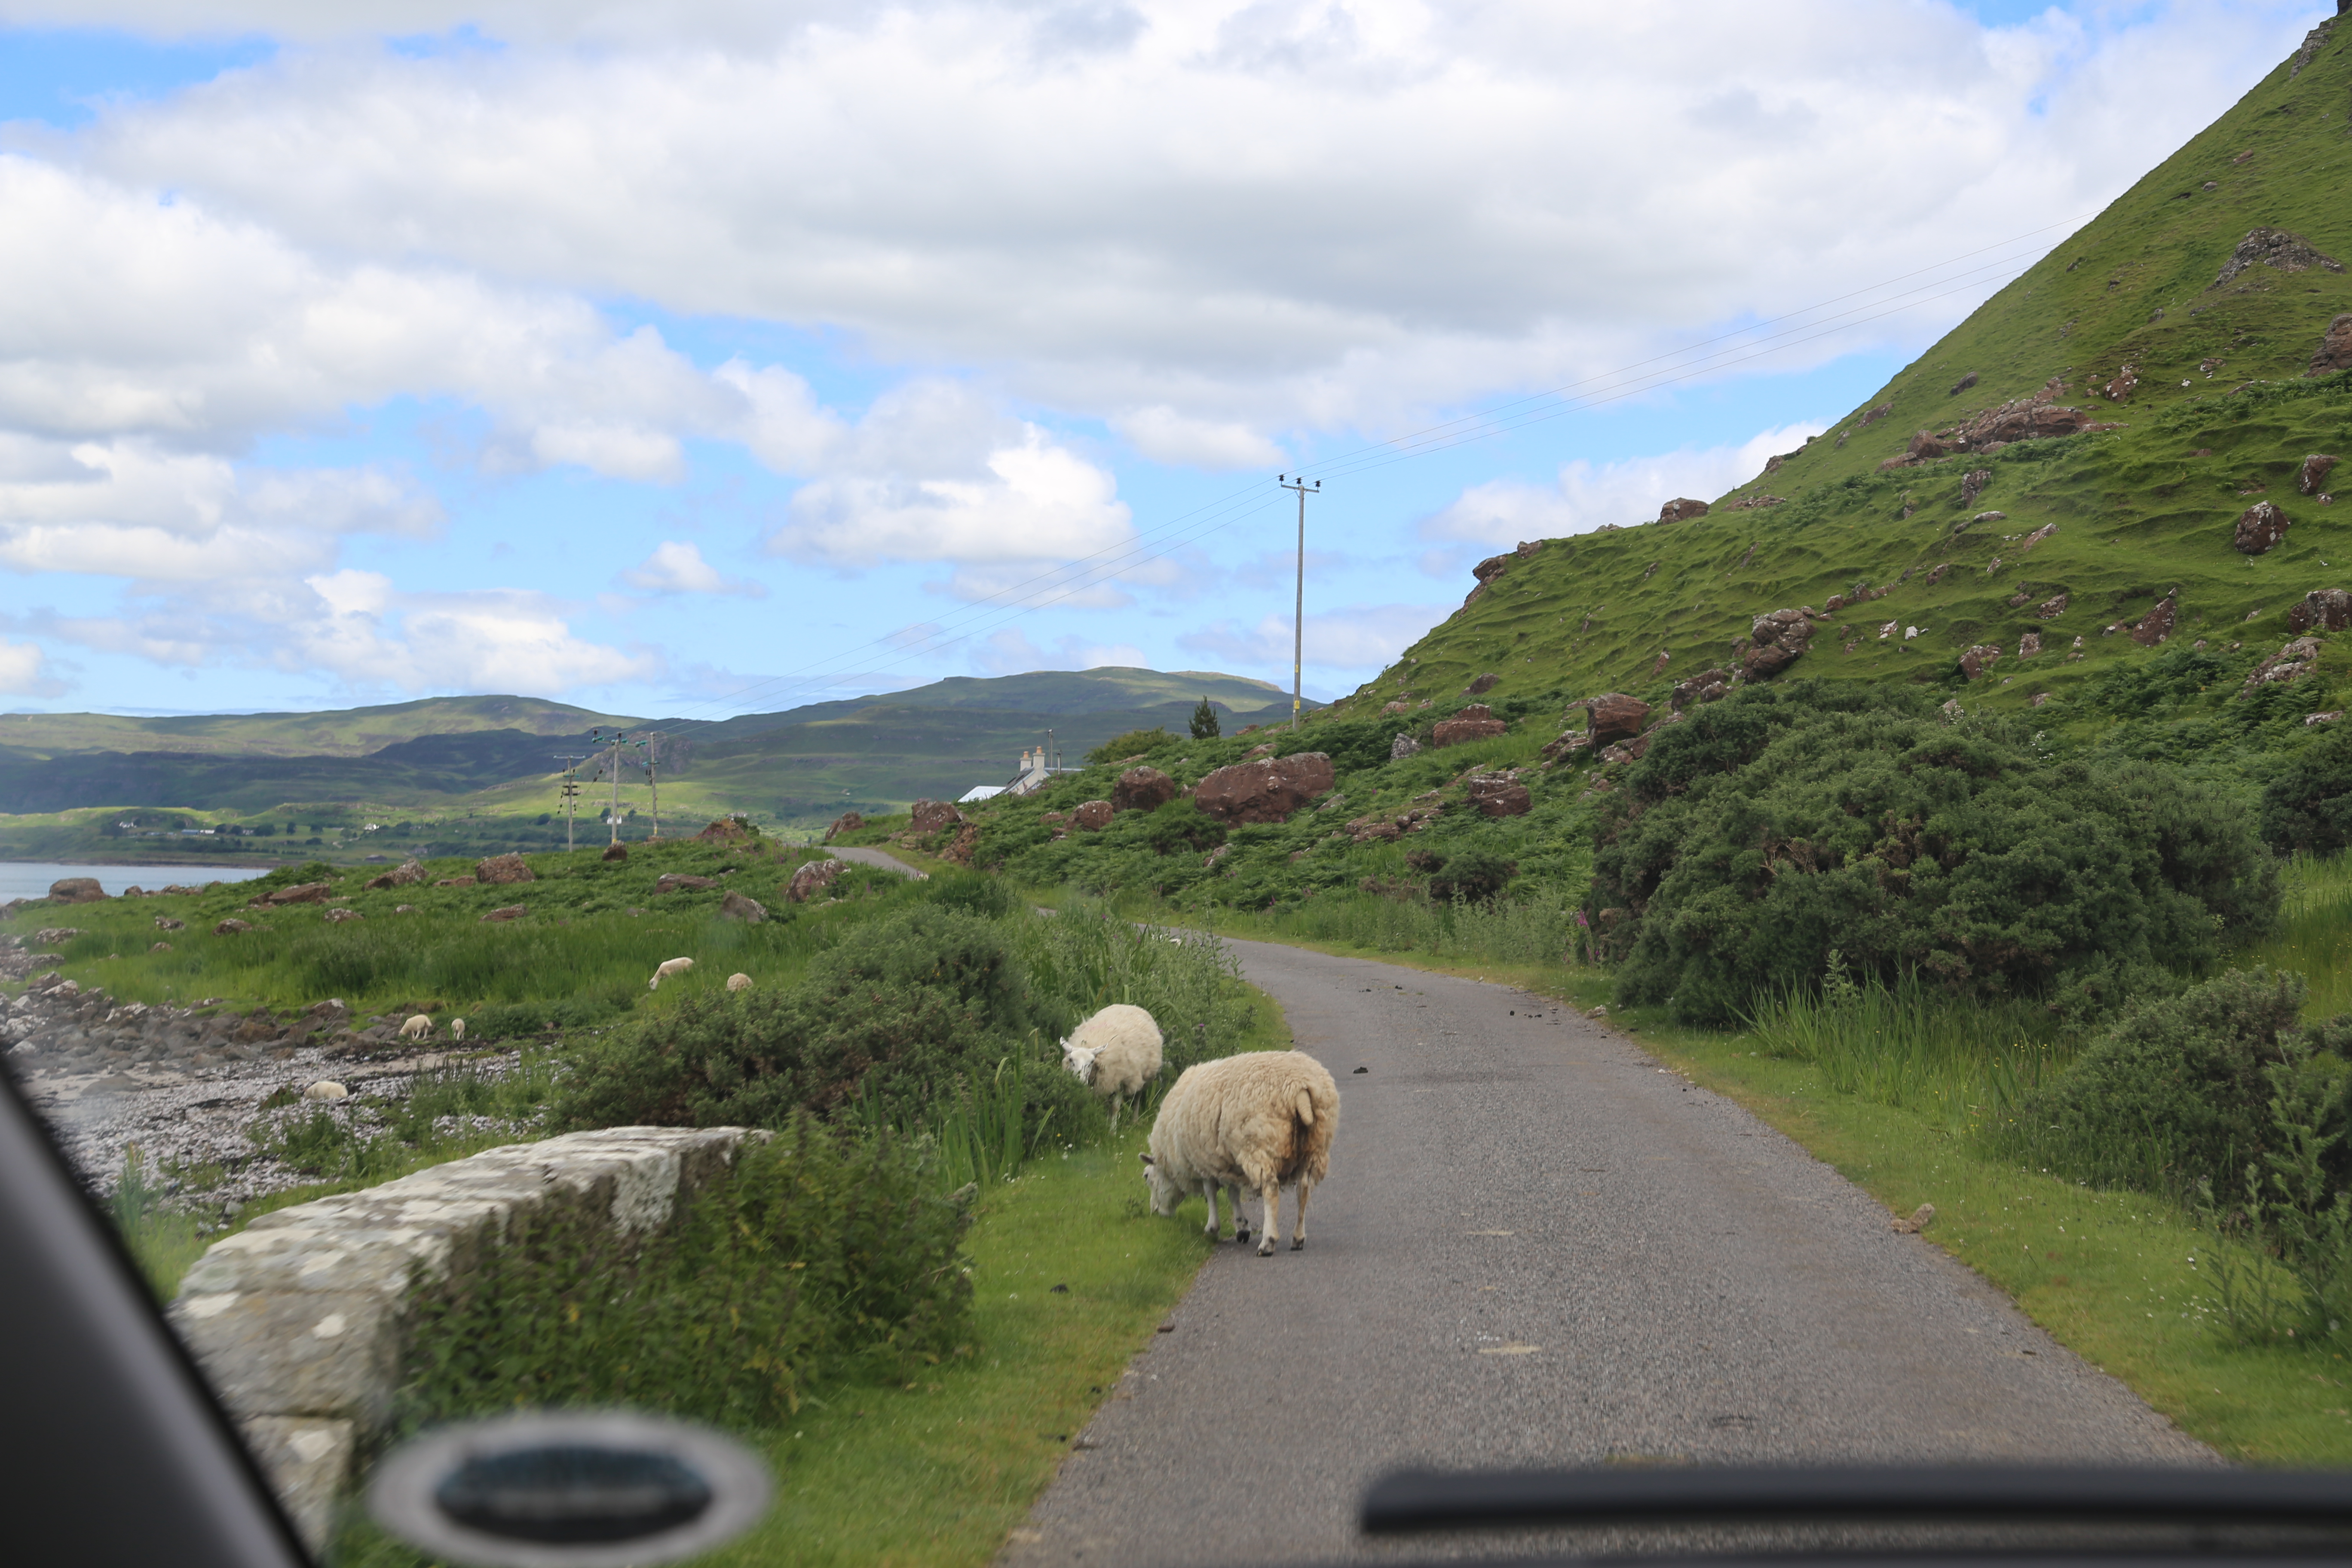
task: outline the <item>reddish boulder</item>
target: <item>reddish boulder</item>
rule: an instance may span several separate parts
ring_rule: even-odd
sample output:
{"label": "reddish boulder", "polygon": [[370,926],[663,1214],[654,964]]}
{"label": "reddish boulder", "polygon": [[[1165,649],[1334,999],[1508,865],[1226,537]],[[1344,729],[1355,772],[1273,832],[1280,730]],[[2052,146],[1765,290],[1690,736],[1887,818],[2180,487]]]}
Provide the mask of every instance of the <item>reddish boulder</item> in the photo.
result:
{"label": "reddish boulder", "polygon": [[250,901],[257,906],[282,906],[299,903],[325,902],[332,889],[330,882],[294,885],[271,890]]}
{"label": "reddish boulder", "polygon": [[2131,628],[2130,635],[2135,643],[2144,647],[2156,645],[2166,640],[2173,630],[2177,616],[2177,589],[2158,602],[2145,616]]}
{"label": "reddish boulder", "polygon": [[2305,495],[2318,495],[2324,493],[2327,476],[2339,459],[2334,455],[2312,454],[2305,458],[2299,471],[2297,484],[2298,492]]}
{"label": "reddish boulder", "polygon": [[1679,712],[1686,708],[1717,700],[1727,693],[1731,680],[1729,671],[1717,668],[1699,672],[1675,685],[1670,699],[1670,709]]}
{"label": "reddish boulder", "polygon": [[486,885],[500,885],[522,883],[535,880],[535,877],[520,854],[509,854],[483,858],[476,864],[475,874],[478,882]]}
{"label": "reddish boulder", "polygon": [[1623,694],[1609,693],[1590,700],[1587,704],[1591,739],[1597,744],[1637,735],[1651,712],[1650,704]]}
{"label": "reddish boulder", "polygon": [[824,837],[824,842],[830,843],[839,835],[862,830],[865,825],[861,815],[855,810],[841,815],[830,826]]}
{"label": "reddish boulder", "polygon": [[1970,471],[1963,477],[1961,490],[1961,503],[1964,507],[1972,506],[1993,478],[1990,469],[1979,468]]}
{"label": "reddish boulder", "polygon": [[331,908],[325,911],[324,920],[329,922],[335,923],[362,921],[363,917],[360,912],[347,908]]}
{"label": "reddish boulder", "polygon": [[741,892],[730,890],[724,895],[719,909],[721,917],[751,923],[760,923],[767,919],[767,911],[761,904]]}
{"label": "reddish boulder", "polygon": [[829,889],[846,869],[846,863],[838,859],[827,858],[807,862],[797,868],[783,888],[783,897],[790,903],[806,903],[816,894]]}
{"label": "reddish boulder", "polygon": [[623,845],[614,842],[606,847],[600,858],[604,862],[625,862],[628,858],[628,852]]}
{"label": "reddish boulder", "polygon": [[394,869],[368,880],[363,886],[367,890],[378,890],[423,882],[425,877],[419,861],[411,858]]}
{"label": "reddish boulder", "polygon": [[527,906],[519,905],[493,909],[481,916],[478,923],[501,923],[522,918],[527,914]]}
{"label": "reddish boulder", "polygon": [[2321,345],[2315,352],[2305,373],[2307,377],[2323,375],[2352,368],[2352,311],[2334,317],[2325,331]]}
{"label": "reddish boulder", "polygon": [[664,873],[656,879],[656,896],[683,890],[698,890],[708,889],[717,885],[713,879],[683,873]]}
{"label": "reddish boulder", "polygon": [[2055,534],[2059,530],[2059,525],[2053,521],[2028,534],[2018,543],[2017,551],[2021,555]]}
{"label": "reddish boulder", "polygon": [[1947,455],[1948,447],[1934,435],[1924,428],[1916,431],[1906,446],[1906,457],[1915,462],[1932,461]]}
{"label": "reddish boulder", "polygon": [[1486,816],[1498,817],[1523,815],[1531,809],[1531,794],[1528,786],[1507,773],[1475,775],[1466,783],[1469,802]]}
{"label": "reddish boulder", "polygon": [[1072,826],[1080,831],[1097,832],[1109,826],[1114,814],[1112,804],[1107,800],[1095,800],[1079,804],[1071,814]]}
{"label": "reddish boulder", "polygon": [[2043,650],[2040,634],[2035,632],[2027,632],[2021,637],[2017,655],[2021,658],[2036,657]]}
{"label": "reddish boulder", "polygon": [[2316,268],[2339,273],[2347,270],[2342,263],[2318,251],[2298,234],[2265,226],[2248,232],[2221,269],[2212,287],[2220,289],[2252,265],[2261,264],[2279,271],[2291,273]]}
{"label": "reddish boulder", "polygon": [[940,858],[953,864],[969,866],[977,845],[980,830],[977,825],[967,823],[957,834],[953,840],[939,851]]}
{"label": "reddish boulder", "polygon": [[1490,708],[1483,704],[1471,704],[1457,711],[1452,718],[1440,721],[1433,727],[1431,743],[1435,747],[1441,748],[1473,741],[1495,738],[1507,732],[1507,725],[1493,717]]}
{"label": "reddish boulder", "polygon": [[1318,752],[1246,762],[1217,770],[1201,781],[1194,792],[1195,805],[1205,814],[1227,823],[1276,823],[1334,788],[1337,774],[1328,755]]}
{"label": "reddish boulder", "polygon": [[961,826],[965,821],[959,810],[950,804],[924,799],[914,802],[910,809],[910,831],[919,836],[929,836],[950,827]]}
{"label": "reddish boulder", "polygon": [[2288,624],[2293,632],[2300,634],[2317,629],[2326,632],[2340,631],[2352,625],[2352,595],[2342,588],[2314,590],[2288,610]]}
{"label": "reddish boulder", "polygon": [[1484,694],[1499,683],[1500,676],[1495,672],[1486,672],[1475,677],[1465,689],[1466,695],[1477,696]]}
{"label": "reddish boulder", "polygon": [[1658,519],[1662,522],[1672,522],[1705,515],[1710,510],[1706,502],[1688,498],[1678,498],[1662,505]]}
{"label": "reddish boulder", "polygon": [[107,897],[99,880],[91,878],[68,878],[56,880],[50,886],[47,896],[52,901],[68,904],[104,900]]}
{"label": "reddish boulder", "polygon": [[2234,523],[2233,544],[2239,552],[2251,555],[2259,555],[2276,546],[2284,537],[2291,524],[2285,513],[2273,502],[2266,500],[2255,502],[2242,512]]}
{"label": "reddish boulder", "polygon": [[2048,620],[2055,618],[2066,610],[2069,601],[2069,595],[2062,593],[2038,605],[2035,611],[2037,618]]}
{"label": "reddish boulder", "polygon": [[740,816],[731,816],[709,823],[703,830],[694,836],[697,840],[721,842],[745,842],[757,837],[756,830],[752,828],[747,819]]}
{"label": "reddish boulder", "polygon": [[1543,748],[1540,754],[1546,763],[1557,763],[1591,745],[1592,738],[1588,732],[1571,731],[1564,733]]}
{"label": "reddish boulder", "polygon": [[254,927],[247,922],[235,918],[229,918],[217,922],[213,929],[213,933],[217,936],[226,936],[251,931]]}
{"label": "reddish boulder", "polygon": [[1989,645],[1976,645],[1969,648],[1960,658],[1959,664],[1966,678],[1971,681],[1980,679],[2002,656],[2000,648]]}
{"label": "reddish boulder", "polygon": [[1161,770],[1141,766],[1123,773],[1115,783],[1110,797],[1113,811],[1133,811],[1152,812],[1176,797],[1181,792],[1176,781]]}
{"label": "reddish boulder", "polygon": [[1786,608],[1754,617],[1751,623],[1751,646],[1742,654],[1746,673],[1750,679],[1769,678],[1805,653],[1814,630],[1811,620],[1802,609]]}

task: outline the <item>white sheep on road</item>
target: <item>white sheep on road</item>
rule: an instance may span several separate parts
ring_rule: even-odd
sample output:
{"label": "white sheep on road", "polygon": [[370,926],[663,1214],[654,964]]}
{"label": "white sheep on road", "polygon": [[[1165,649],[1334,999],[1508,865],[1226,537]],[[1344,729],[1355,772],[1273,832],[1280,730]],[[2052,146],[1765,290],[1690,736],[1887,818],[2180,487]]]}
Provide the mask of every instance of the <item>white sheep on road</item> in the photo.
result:
{"label": "white sheep on road", "polygon": [[1162,1064],[1163,1034],[1150,1013],[1139,1006],[1117,1003],[1099,1010],[1060,1042],[1066,1068],[1109,1103],[1111,1131],[1116,1133],[1122,1100],[1138,1094],[1160,1073]]}
{"label": "white sheep on road", "polygon": [[1239,1194],[1244,1185],[1261,1194],[1263,1223],[1259,1256],[1271,1256],[1279,1226],[1279,1193],[1285,1184],[1297,1186],[1297,1223],[1291,1249],[1304,1248],[1308,1194],[1326,1176],[1339,1115],[1339,1096],[1332,1076],[1310,1056],[1294,1051],[1248,1053],[1196,1065],[1183,1072],[1162,1101],[1143,1161],[1154,1212],[1171,1216],[1192,1192],[1201,1190],[1208,1203],[1207,1232],[1213,1240],[1220,1232],[1216,1191],[1223,1185],[1230,1195],[1237,1242],[1250,1239]]}
{"label": "white sheep on road", "polygon": [[661,963],[648,983],[649,991],[657,991],[663,979],[684,973],[694,967],[694,960],[690,957],[678,957]]}
{"label": "white sheep on road", "polygon": [[398,1031],[399,1038],[409,1041],[421,1040],[429,1037],[433,1026],[431,1017],[425,1015],[415,1015],[406,1019]]}

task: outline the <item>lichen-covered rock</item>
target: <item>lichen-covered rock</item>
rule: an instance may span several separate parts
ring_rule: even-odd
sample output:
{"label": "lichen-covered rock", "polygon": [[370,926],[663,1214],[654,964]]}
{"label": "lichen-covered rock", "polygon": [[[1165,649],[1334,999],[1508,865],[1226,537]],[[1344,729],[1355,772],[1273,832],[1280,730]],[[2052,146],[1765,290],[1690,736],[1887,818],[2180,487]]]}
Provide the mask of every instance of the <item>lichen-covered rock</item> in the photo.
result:
{"label": "lichen-covered rock", "polygon": [[1963,478],[1961,490],[1961,503],[1963,507],[1972,506],[1993,478],[1991,470],[1984,468],[1969,470]]}
{"label": "lichen-covered rock", "polygon": [[2315,377],[2352,368],[2352,311],[2335,316],[2325,329],[2321,343],[2314,354],[2305,374],[2306,377]]}
{"label": "lichen-covered rock", "polygon": [[2244,554],[2259,555],[2266,552],[2284,540],[2291,525],[2287,515],[2273,502],[2264,500],[2254,502],[2237,518],[2233,526],[2233,547]]}
{"label": "lichen-covered rock", "polygon": [[1441,748],[1473,741],[1496,738],[1507,732],[1507,725],[1494,717],[1490,708],[1484,704],[1470,704],[1432,728],[1432,745]]}
{"label": "lichen-covered rock", "polygon": [[1469,803],[1487,817],[1497,817],[1524,815],[1531,808],[1531,791],[1509,773],[1474,775],[1466,784]]}
{"label": "lichen-covered rock", "polygon": [[394,868],[366,881],[363,886],[366,890],[379,890],[419,883],[425,880],[425,875],[421,863],[412,858]]}
{"label": "lichen-covered rock", "polygon": [[502,923],[523,918],[527,913],[527,906],[519,904],[494,909],[479,917],[479,923]]}
{"label": "lichen-covered rock", "polygon": [[364,917],[358,911],[348,908],[331,908],[324,912],[324,920],[331,923],[338,923],[362,921]]}
{"label": "lichen-covered rock", "polygon": [[684,890],[698,890],[706,889],[718,885],[714,879],[695,875],[673,872],[661,874],[657,879],[655,889],[656,896]]}
{"label": "lichen-covered rock", "polygon": [[2069,602],[2069,595],[2062,593],[2038,605],[2035,610],[2036,617],[2044,620],[2053,619],[2065,612]]}
{"label": "lichen-covered rock", "polygon": [[2339,631],[2352,626],[2352,594],[2339,588],[2313,590],[2288,610],[2288,624],[2291,630],[2299,635],[2315,629],[2325,632]]}
{"label": "lichen-covered rock", "polygon": [[836,818],[824,836],[824,842],[830,844],[840,835],[862,830],[865,825],[863,817],[858,812],[849,811]]}
{"label": "lichen-covered rock", "polygon": [[807,862],[797,868],[783,888],[783,896],[790,903],[806,903],[816,894],[829,889],[846,868],[846,863],[838,859],[827,858]]}
{"label": "lichen-covered rock", "polygon": [[1698,672],[1676,684],[1670,698],[1670,709],[1675,711],[1717,700],[1727,694],[1732,679],[1731,673],[1718,667]]}
{"label": "lichen-covered rock", "polygon": [[156,916],[153,922],[156,929],[165,931],[176,931],[185,929],[185,921],[178,919],[167,916]]}
{"label": "lichen-covered rock", "polygon": [[91,878],[68,878],[56,880],[50,886],[47,896],[53,901],[71,904],[103,900],[108,897],[98,879]]}
{"label": "lichen-covered rock", "polygon": [[2304,459],[2297,475],[2297,490],[2302,495],[2317,496],[2326,492],[2327,478],[2338,460],[2337,456],[2327,454],[2310,454]]}
{"label": "lichen-covered rock", "polygon": [[2132,626],[2129,636],[2136,644],[2145,647],[2154,646],[2167,640],[2174,628],[2177,618],[2177,589],[2161,598],[2140,621]]}
{"label": "lichen-covered rock", "polygon": [[288,886],[263,893],[251,901],[256,906],[279,907],[300,903],[325,902],[331,893],[332,886],[328,881]]}
{"label": "lichen-covered rock", "polygon": [[719,906],[721,917],[749,923],[759,923],[769,918],[765,906],[740,891],[730,890],[723,897]]}
{"label": "lichen-covered rock", "polygon": [[1646,702],[1622,693],[1606,693],[1589,700],[1585,704],[1592,740],[1597,745],[1639,734],[1652,710]]}
{"label": "lichen-covered rock", "polygon": [[980,829],[977,824],[968,823],[960,828],[952,840],[938,851],[941,859],[952,864],[969,866],[980,838]]}
{"label": "lichen-covered rock", "polygon": [[929,800],[917,800],[910,808],[910,832],[926,837],[962,824],[965,818],[952,804]]}
{"label": "lichen-covered rock", "polygon": [[2340,273],[2346,270],[2343,264],[2319,251],[2297,234],[2264,226],[2250,231],[2233,251],[2218,274],[2212,288],[2226,285],[2252,265],[2260,264],[2279,271],[2291,273],[2315,268]]}
{"label": "lichen-covered rock", "polygon": [[1965,651],[1959,660],[1960,667],[1967,679],[1973,681],[1981,678],[2002,657],[2001,650],[1997,647],[1990,645],[1975,645]]}
{"label": "lichen-covered rock", "polygon": [[2278,653],[2256,667],[2249,675],[2241,690],[2241,697],[2250,694],[2262,685],[2290,681],[2317,668],[2321,645],[2316,637],[2303,636],[2289,640]]}
{"label": "lichen-covered rock", "polygon": [[693,837],[697,840],[727,843],[742,843],[756,839],[759,835],[745,817],[732,815],[711,822]]}
{"label": "lichen-covered rock", "polygon": [[1784,608],[1752,618],[1749,645],[1740,655],[1748,679],[1766,679],[1792,663],[1807,650],[1814,627],[1811,620],[1801,608]]}
{"label": "lichen-covered rock", "polygon": [[470,875],[462,875],[455,877],[438,879],[435,885],[438,887],[450,888],[476,886],[476,878]]}
{"label": "lichen-covered rock", "polygon": [[488,885],[504,885],[524,883],[535,880],[535,877],[520,854],[511,853],[484,858],[477,862],[474,873],[478,883]]}
{"label": "lichen-covered rock", "polygon": [[1114,814],[1112,804],[1107,800],[1095,800],[1081,803],[1071,813],[1072,826],[1080,831],[1097,832],[1110,826]]}
{"label": "lichen-covered rock", "polygon": [[1336,773],[1328,753],[1304,752],[1279,758],[1265,758],[1218,769],[1202,780],[1194,792],[1194,803],[1202,812],[1227,824],[1279,822],[1336,786]]}
{"label": "lichen-covered rock", "polygon": [[1392,739],[1390,753],[1390,761],[1396,761],[1415,754],[1421,751],[1421,744],[1408,734],[1400,732]]}
{"label": "lichen-covered rock", "polygon": [[228,918],[217,922],[213,929],[213,933],[217,936],[226,936],[251,931],[254,926],[244,921],[233,918]]}
{"label": "lichen-covered rock", "polygon": [[2021,636],[2017,656],[2021,658],[2036,657],[2042,651],[2042,644],[2039,632],[2027,632]]}
{"label": "lichen-covered rock", "polygon": [[1657,520],[1662,522],[1672,522],[1705,515],[1710,510],[1706,502],[1688,498],[1678,498],[1663,504]]}
{"label": "lichen-covered rock", "polygon": [[599,858],[607,862],[625,862],[630,858],[625,846],[617,843],[608,845]]}
{"label": "lichen-covered rock", "polygon": [[1139,811],[1150,813],[1174,799],[1181,791],[1175,780],[1163,771],[1147,766],[1129,769],[1119,775],[1111,791],[1110,803],[1114,811]]}
{"label": "lichen-covered rock", "polygon": [[1559,762],[1592,745],[1592,737],[1589,732],[1570,731],[1562,734],[1541,749],[1540,757],[1548,763]]}
{"label": "lichen-covered rock", "polygon": [[1483,695],[1498,684],[1501,678],[1497,672],[1484,672],[1472,679],[1465,689],[1465,694],[1474,696]]}

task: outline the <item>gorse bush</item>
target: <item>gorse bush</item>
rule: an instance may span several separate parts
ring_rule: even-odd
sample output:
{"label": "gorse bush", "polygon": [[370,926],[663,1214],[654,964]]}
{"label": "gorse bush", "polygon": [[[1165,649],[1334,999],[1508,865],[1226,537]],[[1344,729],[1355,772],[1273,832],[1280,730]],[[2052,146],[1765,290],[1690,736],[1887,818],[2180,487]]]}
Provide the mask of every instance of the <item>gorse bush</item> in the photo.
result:
{"label": "gorse bush", "polygon": [[2171,770],[2137,763],[2100,768],[2044,758],[2026,734],[2002,723],[1948,721],[1921,700],[1800,683],[1748,689],[1659,732],[1600,822],[1590,909],[1621,957],[1620,1000],[1667,1004],[1683,1021],[1727,1024],[1774,994],[1817,984],[1833,948],[1864,977],[1892,984],[1910,974],[1971,996],[2053,995],[2077,1011],[2095,1011],[2165,969],[2192,971],[2217,957],[2221,931],[2258,935],[2274,921],[2279,898],[2276,867],[2227,803]]}
{"label": "gorse bush", "polygon": [[2298,1021],[2306,993],[2302,976],[2259,969],[2229,973],[2179,995],[2141,1005],[2087,1046],[2071,1069],[2028,1101],[2007,1142],[2044,1166],[2095,1183],[2186,1194],[2203,1186],[2235,1191],[2245,1168],[2281,1152],[2272,1105],[2284,1089],[2299,1100],[2311,1100],[2321,1132],[2331,1139],[2331,1181],[2342,1184],[2345,1152],[2336,1143],[2345,1124],[2343,1046],[2352,1042],[2352,1017],[2305,1026]]}
{"label": "gorse bush", "polygon": [[745,1428],[772,1423],[797,1408],[808,1387],[825,1377],[892,1371],[953,1353],[969,1335],[970,1281],[958,1252],[971,1218],[969,1192],[943,1197],[922,1147],[907,1140],[861,1135],[795,1117],[772,1142],[742,1150],[731,1173],[680,1206],[683,1212],[649,1237],[621,1235],[598,1217],[518,1217],[506,1239],[455,1280],[419,1288],[394,1426],[402,1432],[456,1416],[509,1407],[629,1405]]}

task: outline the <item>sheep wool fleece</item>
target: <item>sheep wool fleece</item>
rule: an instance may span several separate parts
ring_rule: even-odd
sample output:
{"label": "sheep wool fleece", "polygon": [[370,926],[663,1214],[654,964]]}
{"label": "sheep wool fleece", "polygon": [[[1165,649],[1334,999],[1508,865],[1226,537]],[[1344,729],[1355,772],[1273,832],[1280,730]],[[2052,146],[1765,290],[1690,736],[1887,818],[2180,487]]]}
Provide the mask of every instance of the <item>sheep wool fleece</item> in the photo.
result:
{"label": "sheep wool fleece", "polygon": [[1323,1065],[1303,1052],[1247,1053],[1196,1065],[1184,1072],[1164,1099],[1149,1141],[1147,1173],[1157,1213],[1171,1215],[1192,1189],[1205,1190],[1210,1235],[1218,1233],[1217,1188],[1223,1185],[1233,1195],[1238,1240],[1247,1240],[1247,1225],[1240,1211],[1239,1191],[1244,1185],[1261,1194],[1264,1205],[1260,1255],[1271,1254],[1279,1223],[1279,1190],[1293,1184],[1298,1193],[1293,1250],[1304,1247],[1306,1210],[1311,1188],[1327,1176],[1340,1108],[1336,1083]]}

